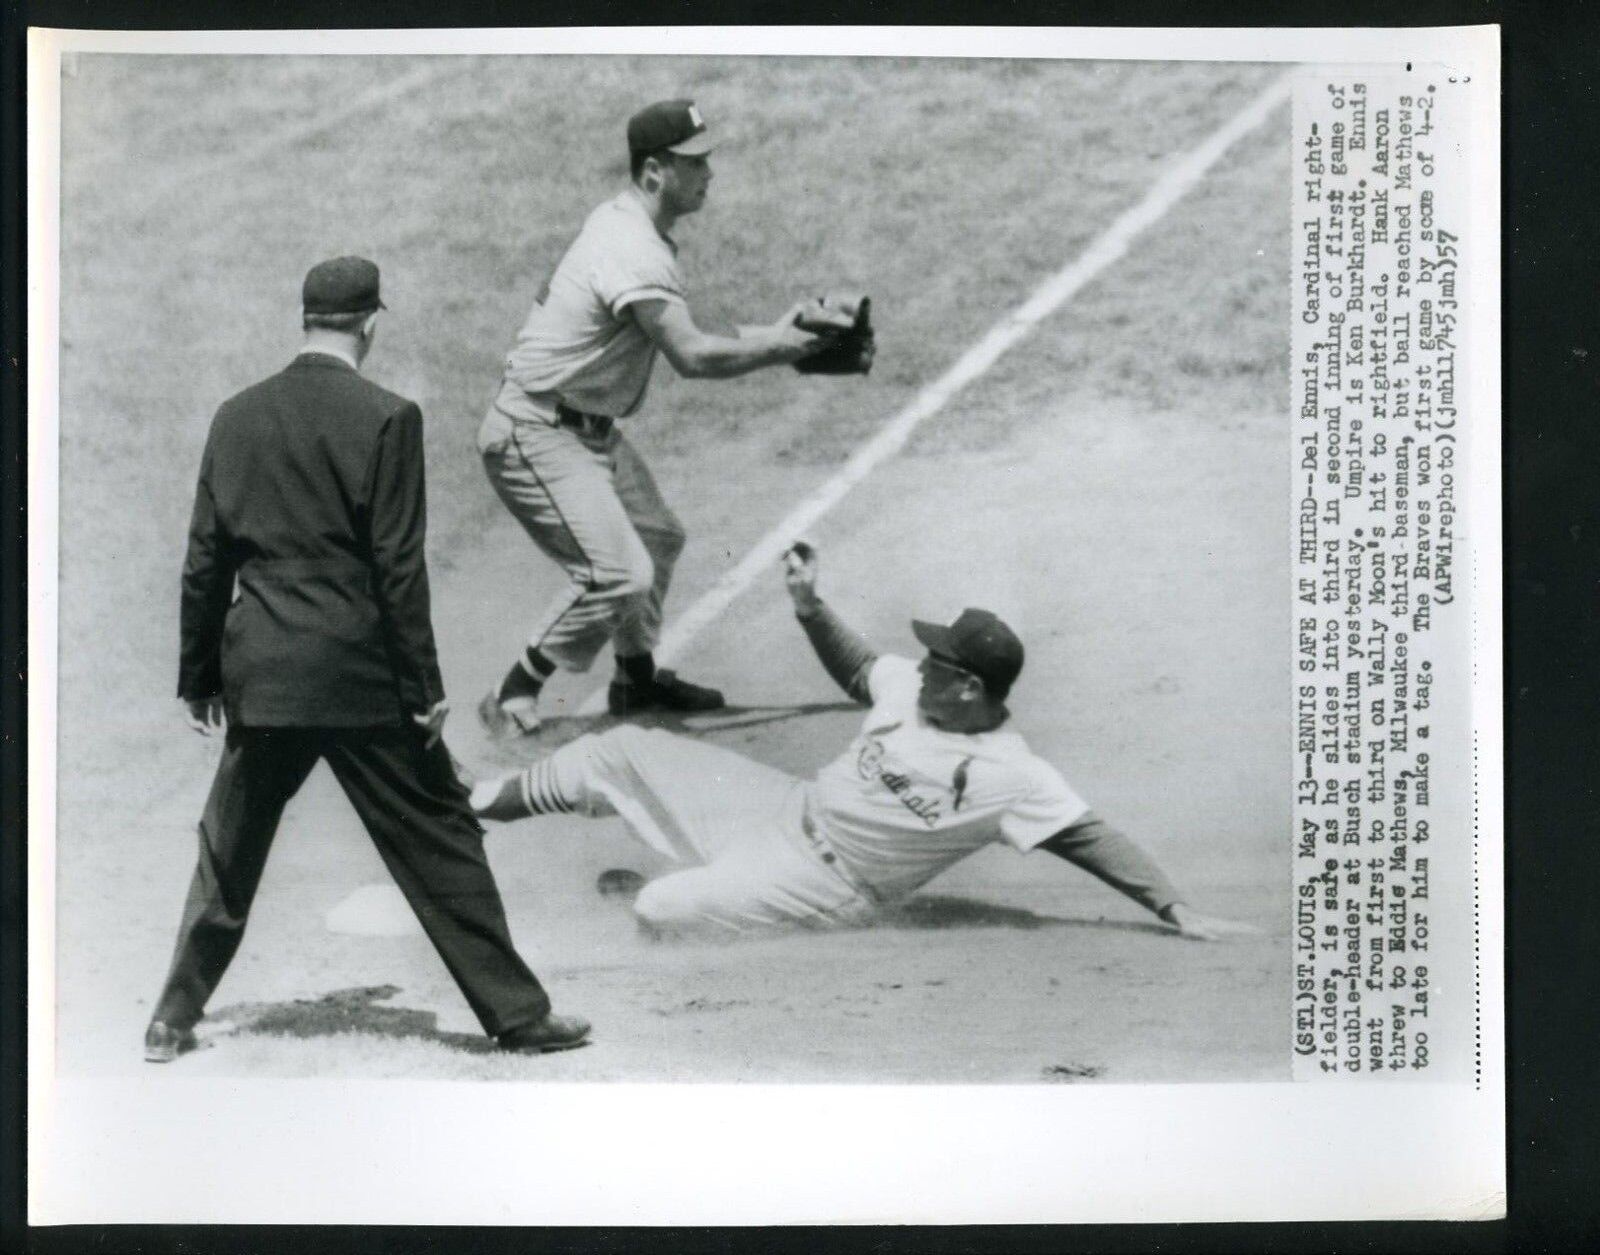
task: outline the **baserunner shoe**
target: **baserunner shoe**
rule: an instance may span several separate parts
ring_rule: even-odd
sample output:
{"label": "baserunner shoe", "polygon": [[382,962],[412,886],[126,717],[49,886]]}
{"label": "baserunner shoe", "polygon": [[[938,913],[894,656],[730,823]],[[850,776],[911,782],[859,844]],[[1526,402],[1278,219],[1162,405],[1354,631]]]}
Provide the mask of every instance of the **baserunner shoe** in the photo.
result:
{"label": "baserunner shoe", "polygon": [[638,895],[646,883],[646,877],[637,871],[625,868],[612,868],[601,872],[596,881],[596,889],[600,896],[608,898],[619,898],[631,903]]}

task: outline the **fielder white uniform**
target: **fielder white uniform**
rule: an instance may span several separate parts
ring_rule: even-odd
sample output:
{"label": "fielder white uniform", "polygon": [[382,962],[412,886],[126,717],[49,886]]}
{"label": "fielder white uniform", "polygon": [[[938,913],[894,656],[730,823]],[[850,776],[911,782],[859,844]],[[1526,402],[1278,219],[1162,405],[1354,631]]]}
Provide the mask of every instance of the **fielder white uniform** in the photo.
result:
{"label": "fielder white uniform", "polygon": [[645,394],[658,350],[628,310],[640,300],[687,301],[675,243],[659,231],[639,196],[629,189],[593,210],[538,297],[507,359],[501,386],[478,431],[477,445],[492,487],[534,542],[565,569],[570,580],[533,627],[528,643],[564,670],[586,671],[608,639],[622,656],[649,654],[659,634],[662,603],[685,538],[682,525],[663,499],[646,464],[612,420],[634,413]]}
{"label": "fielder white uniform", "polygon": [[918,712],[918,664],[903,657],[883,656],[866,673],[872,708],[849,748],[808,782],[727,750],[659,731],[625,727],[578,739],[523,772],[524,801],[530,813],[569,812],[620,816],[638,839],[687,868],[654,879],[641,890],[634,909],[644,921],[666,929],[697,928],[734,933],[788,925],[828,927],[859,922],[881,904],[905,896],[960,859],[994,841],[1026,852],[1085,819],[1089,808],[1053,768],[1031,752],[1021,735],[1004,727],[975,735],[945,731],[928,724]]}

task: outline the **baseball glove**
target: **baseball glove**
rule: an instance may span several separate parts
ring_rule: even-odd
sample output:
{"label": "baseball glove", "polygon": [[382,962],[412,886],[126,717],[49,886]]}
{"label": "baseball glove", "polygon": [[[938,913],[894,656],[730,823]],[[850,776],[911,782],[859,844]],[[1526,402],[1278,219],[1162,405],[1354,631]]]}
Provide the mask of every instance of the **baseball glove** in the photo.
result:
{"label": "baseball glove", "polygon": [[864,294],[831,293],[809,303],[796,315],[795,324],[805,330],[829,337],[829,343],[818,351],[793,363],[795,369],[801,373],[837,375],[869,373],[875,354],[875,337],[870,315],[872,299]]}

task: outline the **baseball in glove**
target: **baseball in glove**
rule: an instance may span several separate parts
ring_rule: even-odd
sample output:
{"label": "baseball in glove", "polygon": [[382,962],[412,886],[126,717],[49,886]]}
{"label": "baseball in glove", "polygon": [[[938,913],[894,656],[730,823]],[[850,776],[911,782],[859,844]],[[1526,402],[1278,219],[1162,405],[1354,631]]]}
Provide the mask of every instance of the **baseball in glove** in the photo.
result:
{"label": "baseball in glove", "polygon": [[829,337],[829,344],[792,364],[800,373],[837,375],[866,374],[870,371],[875,354],[875,337],[870,315],[872,299],[864,294],[830,293],[809,303],[796,315],[795,324],[805,330]]}

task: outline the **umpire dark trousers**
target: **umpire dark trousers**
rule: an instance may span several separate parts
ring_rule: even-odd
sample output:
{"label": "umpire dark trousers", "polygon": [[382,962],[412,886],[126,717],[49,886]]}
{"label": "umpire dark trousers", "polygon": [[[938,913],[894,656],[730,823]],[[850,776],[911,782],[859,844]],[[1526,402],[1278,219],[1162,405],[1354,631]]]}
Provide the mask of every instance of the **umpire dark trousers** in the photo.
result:
{"label": "umpire dark trousers", "polygon": [[199,827],[199,856],[186,903],[171,969],[153,1017],[183,1030],[198,1021],[239,946],[265,863],[284,809],[318,761],[325,758],[363,822],[384,861],[485,1030],[491,1037],[542,1018],[552,1007],[546,991],[514,949],[499,892],[484,854],[482,833],[442,741],[426,749],[420,732],[398,726],[373,729],[229,728],[222,757]]}

